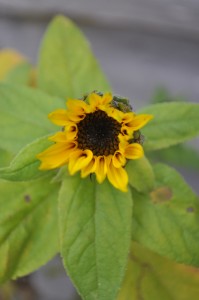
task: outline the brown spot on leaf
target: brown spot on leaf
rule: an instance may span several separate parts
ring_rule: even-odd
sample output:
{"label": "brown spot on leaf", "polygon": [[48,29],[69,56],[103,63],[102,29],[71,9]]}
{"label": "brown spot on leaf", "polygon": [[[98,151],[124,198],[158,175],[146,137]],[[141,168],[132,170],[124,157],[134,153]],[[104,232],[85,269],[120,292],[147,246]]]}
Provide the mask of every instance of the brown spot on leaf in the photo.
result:
{"label": "brown spot on leaf", "polygon": [[192,213],[196,210],[192,207],[187,207],[186,211],[189,213]]}
{"label": "brown spot on leaf", "polygon": [[158,204],[159,202],[159,204],[164,203],[170,200],[171,200],[173,194],[171,189],[170,188],[165,186],[166,187],[161,187],[154,190],[150,193],[151,199],[154,204]]}
{"label": "brown spot on leaf", "polygon": [[32,200],[31,199],[30,195],[26,194],[25,196],[24,194],[24,199],[26,203],[28,203]]}

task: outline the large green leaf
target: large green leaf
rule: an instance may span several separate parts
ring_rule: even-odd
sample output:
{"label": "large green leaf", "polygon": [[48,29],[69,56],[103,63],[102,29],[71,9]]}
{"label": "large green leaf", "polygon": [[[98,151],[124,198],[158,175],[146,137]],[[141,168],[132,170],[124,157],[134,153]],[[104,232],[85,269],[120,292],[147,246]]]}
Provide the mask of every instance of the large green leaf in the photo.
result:
{"label": "large green leaf", "polygon": [[55,130],[56,127],[49,121],[47,115],[55,109],[64,107],[64,101],[58,98],[51,97],[42,92],[25,87],[19,86],[15,86],[1,82],[0,87],[0,126],[4,129],[0,131],[0,148],[12,153],[16,153],[27,144],[40,137],[50,133]]}
{"label": "large green leaf", "polygon": [[150,100],[151,103],[155,103],[172,102],[186,102],[187,100],[184,96],[179,94],[177,95],[175,95],[171,94],[169,90],[162,86],[160,86],[155,89],[153,94]]}
{"label": "large green leaf", "polygon": [[0,181],[0,208],[0,266],[0,280],[1,282],[27,274],[38,268],[52,258],[59,249],[58,245],[57,210],[57,200],[59,184],[50,184],[50,177],[32,182],[19,183]]}
{"label": "large green leaf", "polygon": [[132,228],[133,232],[133,239],[160,254],[179,262],[192,265],[199,266],[199,199],[176,171],[169,167],[162,164],[158,164],[154,168],[156,183],[155,189],[148,195],[139,193],[135,190],[133,190],[134,206],[134,211]]}
{"label": "large green leaf", "polygon": [[42,171],[39,170],[40,161],[38,160],[36,156],[41,152],[47,148],[47,147],[53,143],[48,140],[48,136],[47,136],[40,138],[23,148],[12,161],[10,165],[10,166],[4,168],[0,168],[0,178],[13,181],[26,181],[35,179],[46,175],[46,172]]}
{"label": "large green leaf", "polygon": [[38,84],[41,89],[53,95],[64,97],[81,97],[83,94],[88,93],[94,90],[105,91],[110,90],[110,87],[95,58],[86,39],[79,29],[68,19],[58,15],[49,26],[41,46],[39,61],[38,78]]}
{"label": "large green leaf", "polygon": [[142,133],[146,136],[146,141],[144,145],[146,150],[153,150],[165,148],[185,141],[199,135],[199,104],[186,103],[180,102],[176,102],[172,103],[165,103],[152,105],[142,109],[141,112],[143,113],[152,114],[155,118],[146,125],[142,130]]}
{"label": "large green leaf", "polygon": [[13,155],[9,152],[0,148],[0,168],[8,166],[12,159],[13,159]]}
{"label": "large green leaf", "polygon": [[180,145],[176,145],[169,148],[163,149],[153,152],[148,153],[149,157],[155,161],[159,161],[164,162],[171,164],[173,164],[176,166],[188,168],[194,170],[198,170],[199,172],[199,152],[195,149],[188,145],[184,145],[178,144]]}
{"label": "large green leaf", "polygon": [[132,201],[130,193],[123,193],[113,188],[107,180],[101,185],[95,183],[94,178],[81,179],[78,175],[73,177],[66,177],[63,183],[59,199],[59,214],[61,235],[61,251],[65,267],[67,271],[83,298],[87,300],[114,300],[119,289],[125,270],[130,243],[131,229]]}
{"label": "large green leaf", "polygon": [[128,267],[124,281],[119,295],[118,300],[136,300],[140,299],[147,300],[187,300],[191,299],[194,300],[198,299],[199,291],[199,270],[195,268],[175,263],[156,254],[136,243],[132,243],[132,248],[129,257]]}
{"label": "large green leaf", "polygon": [[32,69],[32,67],[30,63],[26,62],[21,62],[20,64],[16,66],[11,70],[9,72],[6,76],[5,81],[11,83],[19,84],[29,86],[27,85],[31,85]]}
{"label": "large green leaf", "polygon": [[152,167],[146,157],[136,160],[129,160],[126,166],[126,169],[128,173],[130,185],[140,192],[145,192],[149,191],[153,188],[154,184],[154,175]]}

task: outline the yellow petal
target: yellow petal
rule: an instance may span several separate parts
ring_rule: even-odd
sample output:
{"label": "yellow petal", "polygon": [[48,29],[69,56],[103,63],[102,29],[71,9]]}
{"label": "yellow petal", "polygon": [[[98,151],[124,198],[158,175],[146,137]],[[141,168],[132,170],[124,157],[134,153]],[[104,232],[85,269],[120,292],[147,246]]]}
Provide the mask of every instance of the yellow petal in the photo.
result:
{"label": "yellow petal", "polygon": [[109,104],[112,100],[113,98],[111,93],[106,93],[101,97],[100,104]]}
{"label": "yellow petal", "polygon": [[123,167],[117,168],[115,168],[112,162],[111,162],[108,168],[108,170],[107,175],[108,179],[113,186],[118,189],[124,192],[127,192],[128,176],[126,171]]}
{"label": "yellow petal", "polygon": [[121,123],[123,118],[125,114],[121,111],[117,109],[114,109],[116,108],[110,106],[110,107],[107,108],[106,106],[106,109],[107,115],[113,118],[119,122],[120,123]]}
{"label": "yellow petal", "polygon": [[127,139],[125,140],[130,140],[128,139],[132,138],[133,132],[135,131],[134,128],[129,127],[123,124],[121,130],[122,135]]}
{"label": "yellow petal", "polygon": [[84,119],[85,115],[90,112],[90,110],[89,105],[84,102],[83,100],[75,99],[68,99],[66,103],[67,109],[66,113],[68,120],[69,120],[76,123]]}
{"label": "yellow petal", "polygon": [[44,170],[53,169],[59,167],[68,162],[69,157],[70,155],[74,150],[77,146],[75,142],[71,143],[65,143],[67,144],[59,143],[53,145],[46,150],[39,154],[37,156],[38,159],[41,160],[41,164],[39,168],[40,170]]}
{"label": "yellow petal", "polygon": [[67,109],[71,111],[75,111],[79,110],[78,111],[83,113],[87,112],[87,111],[89,108],[88,104],[84,101],[79,99],[68,99],[66,103]]}
{"label": "yellow petal", "polygon": [[121,151],[116,151],[113,156],[112,161],[115,168],[120,168],[120,167],[125,165],[126,161],[126,160],[124,156]]}
{"label": "yellow petal", "polygon": [[138,115],[134,117],[131,121],[127,122],[125,122],[125,125],[129,127],[130,127],[131,130],[135,131],[143,127],[146,123],[150,121],[153,117],[152,115],[142,114],[143,115]]}
{"label": "yellow petal", "polygon": [[66,147],[66,145],[65,144],[57,143],[55,144],[54,144],[42,152],[37,155],[37,156],[40,160],[40,158],[45,158],[45,157],[60,153],[61,152],[63,152]]}
{"label": "yellow petal", "polygon": [[126,124],[127,124],[132,121],[135,117],[135,113],[133,112],[128,112],[124,114],[122,120],[123,123]]}
{"label": "yellow petal", "polygon": [[71,122],[78,123],[85,118],[86,114],[84,113],[82,113],[70,112],[68,110],[67,115],[67,116],[70,121]]}
{"label": "yellow petal", "polygon": [[75,123],[71,123],[65,127],[65,132],[67,140],[72,140],[76,138],[78,130],[77,125]]}
{"label": "yellow petal", "polygon": [[96,176],[98,183],[102,183],[104,180],[106,176],[107,172],[107,160],[105,156],[98,156],[96,159],[96,171],[95,169]]}
{"label": "yellow petal", "polygon": [[143,148],[140,144],[136,143],[132,143],[132,144],[127,145],[125,148],[124,154],[127,159],[138,159],[142,157],[144,153]]}
{"label": "yellow petal", "polygon": [[84,168],[81,170],[81,177],[84,178],[90,174],[94,173],[96,169],[96,159],[97,158],[93,157],[89,164]]}
{"label": "yellow petal", "polygon": [[71,175],[75,174],[76,172],[86,167],[91,161],[93,157],[93,155],[92,151],[88,150],[84,150],[76,149],[76,151],[72,154],[70,155],[68,168]]}
{"label": "yellow petal", "polygon": [[102,97],[95,93],[91,93],[88,97],[88,101],[92,109],[92,110],[98,108],[102,101]]}
{"label": "yellow petal", "polygon": [[60,126],[64,126],[68,124],[69,120],[67,116],[67,114],[66,110],[62,109],[57,109],[59,110],[54,111],[48,115],[49,119],[55,124]]}
{"label": "yellow petal", "polygon": [[59,132],[58,132],[52,136],[48,138],[50,141],[58,142],[62,143],[63,142],[67,142],[66,137],[66,133],[61,131]]}
{"label": "yellow petal", "polygon": [[[121,134],[119,134],[118,137],[120,142],[119,145],[120,150],[122,151],[126,145],[127,146],[129,144],[128,139],[129,141],[129,137],[128,136]],[[130,137],[131,139],[132,137],[133,136]]]}

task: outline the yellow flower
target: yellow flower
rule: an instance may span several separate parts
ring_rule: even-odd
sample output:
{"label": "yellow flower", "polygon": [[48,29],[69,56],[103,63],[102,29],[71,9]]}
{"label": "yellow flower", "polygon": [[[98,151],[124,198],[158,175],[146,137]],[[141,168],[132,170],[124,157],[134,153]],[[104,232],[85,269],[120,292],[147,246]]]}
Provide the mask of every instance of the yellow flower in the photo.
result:
{"label": "yellow flower", "polygon": [[114,187],[124,192],[127,192],[128,175],[124,167],[128,159],[140,159],[143,155],[143,150],[142,145],[138,141],[134,139],[134,134],[149,121],[153,117],[150,115],[137,115],[133,112],[124,112],[118,109],[113,100],[113,96],[108,93],[103,95],[93,92],[83,100],[75,99],[69,99],[66,104],[67,109],[59,109],[53,112],[49,116],[50,120],[57,125],[62,126],[63,130],[48,138],[55,143],[37,156],[41,161],[40,170],[47,170],[57,168],[68,164],[68,170],[71,175],[75,174],[77,171],[81,171],[81,177],[83,178],[95,172],[98,183],[102,183],[106,177]]}

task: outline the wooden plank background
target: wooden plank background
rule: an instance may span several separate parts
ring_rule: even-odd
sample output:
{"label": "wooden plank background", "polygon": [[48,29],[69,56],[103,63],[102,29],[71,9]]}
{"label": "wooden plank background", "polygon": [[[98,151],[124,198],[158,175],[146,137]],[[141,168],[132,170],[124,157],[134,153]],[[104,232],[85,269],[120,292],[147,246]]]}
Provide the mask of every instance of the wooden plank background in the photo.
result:
{"label": "wooden plank background", "polygon": [[14,47],[25,53],[32,61],[36,62],[39,44],[48,21],[57,13],[65,14],[76,21],[88,37],[95,52],[109,78],[116,92],[130,97],[137,107],[147,102],[156,86],[162,85],[170,89],[174,94],[179,93],[183,94],[192,101],[199,101],[199,61],[198,57],[199,49],[199,0],[193,0],[136,0],[103,0],[97,1],[83,0],[73,0],[69,1],[63,0],[0,0],[0,47]]}

